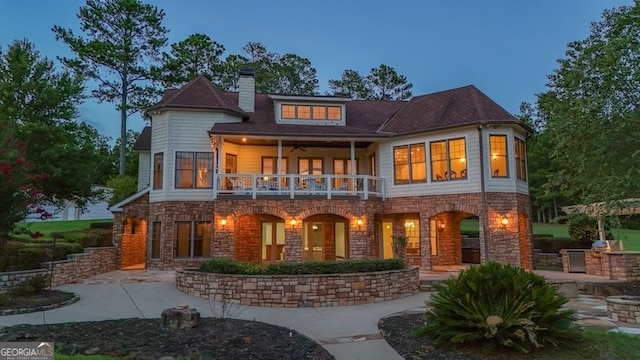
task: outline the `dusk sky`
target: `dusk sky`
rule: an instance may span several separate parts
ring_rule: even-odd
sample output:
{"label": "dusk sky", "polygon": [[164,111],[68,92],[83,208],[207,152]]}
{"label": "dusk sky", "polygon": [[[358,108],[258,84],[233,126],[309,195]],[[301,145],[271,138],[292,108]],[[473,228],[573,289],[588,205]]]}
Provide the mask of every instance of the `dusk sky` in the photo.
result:
{"label": "dusk sky", "polygon": [[[241,48],[250,41],[261,42],[270,51],[281,54],[292,53],[309,59],[316,70],[321,94],[328,90],[328,79],[338,79],[345,69],[354,69],[365,75],[374,67],[385,64],[393,67],[413,84],[413,95],[419,95],[473,84],[511,113],[517,114],[521,101],[534,102],[536,93],[545,91],[547,76],[557,68],[557,59],[564,57],[567,43],[585,38],[589,33],[590,22],[600,21],[603,9],[632,4],[632,0],[549,0],[527,1],[506,0],[396,1],[239,1],[147,0],[165,11],[164,25],[169,29],[169,43],[177,42],[196,32],[206,34],[226,48],[225,55],[241,53]],[[41,55],[54,59],[58,56],[73,56],[64,43],[56,41],[51,28],[55,25],[79,30],[78,10],[85,2],[81,0],[48,1],[34,0],[0,0],[0,47],[4,50],[13,40],[26,38],[35,44]],[[119,114],[111,103],[99,104],[89,99],[80,109],[80,119],[91,123],[102,133],[115,139],[119,134]],[[137,114],[129,118],[129,128],[140,131],[145,124]]]}

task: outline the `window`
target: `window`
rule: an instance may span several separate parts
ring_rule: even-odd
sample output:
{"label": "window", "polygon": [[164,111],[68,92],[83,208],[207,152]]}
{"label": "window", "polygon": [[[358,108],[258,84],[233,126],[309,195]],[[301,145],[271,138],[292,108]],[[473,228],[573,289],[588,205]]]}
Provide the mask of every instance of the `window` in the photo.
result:
{"label": "window", "polygon": [[489,135],[491,160],[490,158],[491,170],[491,177],[508,177],[507,159],[507,139],[506,135]]}
{"label": "window", "polygon": [[338,106],[314,105],[308,105],[281,104],[281,115],[282,119],[319,120],[335,120],[337,121],[342,120],[342,107]]}
{"label": "window", "polygon": [[467,179],[466,148],[466,143],[463,137],[458,139],[452,139],[433,142],[430,143],[430,148],[432,175],[431,181],[442,181],[463,179]]}
{"label": "window", "polygon": [[430,222],[430,237],[431,255],[434,256],[438,255],[438,237],[437,222],[435,219],[431,219]]}
{"label": "window", "polygon": [[153,189],[162,189],[163,185],[163,153],[157,153],[153,155],[155,156],[154,157]]}
{"label": "window", "polygon": [[160,257],[160,250],[161,228],[161,223],[159,222],[153,222],[152,224],[152,228],[151,251],[151,258],[154,259],[159,259]]}
{"label": "window", "polygon": [[425,144],[412,144],[410,145],[398,146],[394,147],[394,164],[395,184],[406,184],[426,181],[426,163]]}
{"label": "window", "polygon": [[517,179],[525,181],[527,180],[526,154],[526,150],[525,141],[519,138],[515,138],[515,151],[516,169]]}
{"label": "window", "polygon": [[173,252],[174,258],[186,258],[203,257],[207,258],[211,257],[211,222],[184,221],[186,222],[174,222],[174,247]]}
{"label": "window", "polygon": [[212,188],[213,162],[213,153],[209,152],[176,152],[175,188]]}
{"label": "window", "polygon": [[406,254],[410,256],[420,256],[420,221],[417,219],[406,219],[405,222],[405,234],[407,237],[407,247]]}

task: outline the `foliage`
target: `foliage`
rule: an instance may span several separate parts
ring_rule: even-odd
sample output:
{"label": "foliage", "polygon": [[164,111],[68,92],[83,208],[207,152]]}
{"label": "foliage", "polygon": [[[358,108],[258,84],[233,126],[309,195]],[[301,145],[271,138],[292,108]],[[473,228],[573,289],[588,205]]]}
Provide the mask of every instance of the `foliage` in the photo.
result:
{"label": "foliage", "polygon": [[406,249],[408,242],[408,237],[403,235],[392,235],[392,250],[394,257],[395,258],[404,259],[406,256]]}
{"label": "foliage", "polygon": [[640,2],[636,1],[631,5],[604,11],[599,22],[592,23],[590,34],[586,39],[569,43],[565,58],[559,61],[559,68],[549,76],[548,91],[538,95],[538,108],[544,115],[553,145],[552,156],[556,158],[562,170],[554,173],[555,182],[559,184],[570,184],[567,190],[576,202],[588,204],[597,201],[609,201],[637,196],[640,191],[640,182],[636,181],[640,175],[640,144],[637,140],[640,136],[640,91],[640,64],[637,60],[640,55]]}
{"label": "foliage", "polygon": [[[121,131],[120,138],[125,139],[127,130],[126,121],[128,116],[150,105],[159,94],[153,83],[157,78],[160,71],[153,65],[160,61],[160,51],[166,44],[168,30],[161,25],[165,13],[156,7],[137,0],[87,0],[86,5],[79,10],[80,28],[84,36],[75,35],[72,30],[56,26],[52,29],[58,39],[67,44],[76,55],[76,59],[63,58],[61,60],[66,66],[84,77],[97,81],[98,87],[92,91],[92,95],[100,101],[112,102],[120,112]],[[126,158],[126,142],[122,141],[120,147],[119,174],[125,174]]]}
{"label": "foliage", "polygon": [[300,95],[315,95],[319,83],[316,77],[316,70],[311,66],[311,62],[307,59],[294,54],[286,54],[282,55],[268,51],[263,44],[256,42],[250,42],[243,47],[244,54],[232,54],[226,57],[224,62],[220,64],[218,73],[214,77],[214,83],[220,88],[227,91],[238,91],[237,83],[238,73],[241,68],[250,68],[254,70],[256,91],[262,93],[278,93]]}
{"label": "foliage", "polygon": [[49,287],[50,281],[50,275],[37,274],[21,282],[10,289],[11,296],[24,296],[31,293],[38,293],[44,290]]}
{"label": "foliage", "polygon": [[111,206],[123,200],[137,192],[137,178],[129,175],[118,175],[113,177],[107,181],[107,187],[113,190],[108,202],[109,206]]}
{"label": "foliage", "polygon": [[544,345],[558,346],[566,342],[580,339],[574,321],[574,316],[571,311],[561,309],[568,300],[545,281],[543,277],[514,266],[490,262],[485,264],[471,267],[461,272],[458,277],[445,280],[443,284],[434,285],[435,292],[431,297],[427,305],[433,308],[425,314],[426,325],[417,331],[418,336],[429,336],[437,345],[445,345],[461,343],[482,343],[488,346],[503,346],[518,349],[526,352]]}
{"label": "foliage", "polygon": [[[588,216],[584,214],[578,214],[570,216],[568,227],[569,234],[574,241],[579,241],[586,244],[587,243],[591,244],[595,240],[599,238],[597,219]],[[605,226],[606,239],[613,239],[612,234]]]}
{"label": "foliage", "polygon": [[213,273],[226,274],[255,275],[267,274],[270,275],[294,275],[317,274],[337,274],[367,272],[394,270],[405,268],[405,264],[399,259],[362,259],[343,261],[294,262],[286,262],[274,263],[264,266],[259,264],[253,263],[242,262],[227,258],[215,258],[203,262],[200,267],[200,271]]}
{"label": "foliage", "polygon": [[95,129],[86,124],[75,121],[76,107],[82,99],[83,84],[81,80],[67,72],[56,72],[52,61],[41,57],[32,44],[25,40],[11,42],[6,51],[0,53],[0,159],[1,172],[0,189],[4,205],[0,211],[0,236],[11,231],[15,222],[25,218],[28,205],[46,201],[58,205],[64,200],[74,201],[81,207],[90,199],[98,194],[90,186],[99,180],[104,167],[98,154],[106,149],[106,139],[98,134]]}
{"label": "foliage", "polygon": [[393,67],[382,64],[379,67],[371,69],[370,73],[364,77],[354,70],[345,70],[339,80],[333,79],[329,80],[329,85],[332,90],[334,95],[349,96],[355,99],[378,100],[405,100],[412,96],[411,89],[413,85],[407,82],[406,77],[398,74]]}
{"label": "foliage", "polygon": [[545,253],[558,253],[562,249],[589,249],[592,245],[592,241],[587,241],[575,240],[571,238],[565,238],[549,236],[534,236],[533,241],[534,249],[538,249]]}
{"label": "foliage", "polygon": [[220,57],[224,53],[225,49],[222,45],[214,41],[207,35],[199,33],[190,34],[185,40],[172,44],[170,53],[163,52],[162,71],[162,80],[163,84],[166,88],[179,87],[189,82],[198,76],[204,76],[210,80],[214,80],[217,72],[220,71],[221,61]]}

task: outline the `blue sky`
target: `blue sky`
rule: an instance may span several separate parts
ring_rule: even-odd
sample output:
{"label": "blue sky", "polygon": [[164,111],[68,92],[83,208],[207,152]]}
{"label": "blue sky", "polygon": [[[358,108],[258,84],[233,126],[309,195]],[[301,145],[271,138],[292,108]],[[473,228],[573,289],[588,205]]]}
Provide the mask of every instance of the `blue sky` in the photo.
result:
{"label": "blue sky", "polygon": [[[321,92],[328,90],[327,80],[339,78],[344,69],[354,69],[365,75],[373,67],[383,64],[392,66],[413,84],[413,94],[418,95],[473,84],[514,115],[522,101],[534,102],[536,93],[545,91],[547,75],[557,68],[556,60],[564,57],[567,42],[584,39],[589,33],[590,22],[600,20],[603,9],[632,4],[632,0],[554,0],[520,1],[515,0],[385,1],[379,0],[267,1],[147,0],[165,11],[164,25],[170,30],[169,43],[180,41],[196,31],[205,34],[226,47],[226,54],[240,53],[242,46],[251,41],[262,42],[270,52],[293,53],[308,58],[316,69]],[[42,55],[52,58],[72,55],[65,44],[56,41],[51,27],[57,25],[78,30],[79,24],[76,15],[84,0],[0,0],[0,46],[3,50],[12,40],[25,38],[34,43]],[[89,122],[105,135],[115,138],[119,135],[119,114],[111,103],[99,104],[89,99],[80,109],[80,119]],[[128,121],[129,128],[140,131],[145,123],[134,114]]]}

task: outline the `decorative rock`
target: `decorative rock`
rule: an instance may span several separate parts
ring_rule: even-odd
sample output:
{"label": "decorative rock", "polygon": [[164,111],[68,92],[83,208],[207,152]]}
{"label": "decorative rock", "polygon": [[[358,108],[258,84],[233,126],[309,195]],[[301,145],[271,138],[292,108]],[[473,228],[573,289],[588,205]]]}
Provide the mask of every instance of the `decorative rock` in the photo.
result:
{"label": "decorative rock", "polygon": [[100,350],[100,348],[96,347],[88,349],[83,353],[86,355],[97,355]]}
{"label": "decorative rock", "polygon": [[200,318],[199,312],[195,308],[190,308],[186,305],[179,305],[179,306],[163,310],[161,315],[163,328],[172,330],[181,329],[192,328],[198,325]]}

